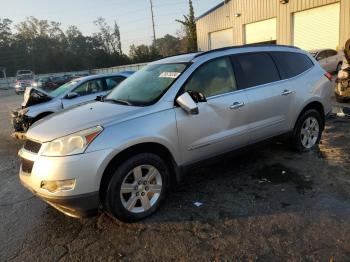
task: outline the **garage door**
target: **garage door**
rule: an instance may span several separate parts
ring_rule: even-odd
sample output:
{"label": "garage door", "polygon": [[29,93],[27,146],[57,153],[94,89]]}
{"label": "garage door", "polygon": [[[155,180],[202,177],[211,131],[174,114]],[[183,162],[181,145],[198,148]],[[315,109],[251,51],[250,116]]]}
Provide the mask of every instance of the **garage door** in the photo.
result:
{"label": "garage door", "polygon": [[306,50],[318,49],[325,48],[329,48],[336,49],[339,43],[340,5],[338,2],[337,4],[333,4],[296,13],[294,15],[294,45]]}
{"label": "garage door", "polygon": [[276,41],[276,26],[277,22],[276,18],[272,18],[274,19],[270,19],[253,23],[245,25],[245,42],[246,44],[259,43],[275,43]]}
{"label": "garage door", "polygon": [[233,32],[232,28],[224,30],[223,30],[210,33],[209,36],[209,49],[214,49],[223,47],[232,46],[233,44]]}

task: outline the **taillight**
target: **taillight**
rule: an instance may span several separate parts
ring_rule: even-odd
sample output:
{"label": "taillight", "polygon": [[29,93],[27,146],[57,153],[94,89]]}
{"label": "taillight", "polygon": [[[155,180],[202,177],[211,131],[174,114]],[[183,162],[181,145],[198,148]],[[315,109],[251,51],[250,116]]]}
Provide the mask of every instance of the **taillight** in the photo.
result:
{"label": "taillight", "polygon": [[332,74],[328,72],[327,72],[324,74],[325,76],[326,77],[330,80],[328,81],[332,81]]}

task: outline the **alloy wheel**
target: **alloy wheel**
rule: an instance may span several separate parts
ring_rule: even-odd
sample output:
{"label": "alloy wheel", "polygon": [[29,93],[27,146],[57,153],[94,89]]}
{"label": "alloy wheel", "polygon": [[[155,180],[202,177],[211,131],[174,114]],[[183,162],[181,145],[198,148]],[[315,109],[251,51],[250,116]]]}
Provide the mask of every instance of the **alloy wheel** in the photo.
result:
{"label": "alloy wheel", "polygon": [[308,149],[312,148],[317,142],[320,128],[318,120],[314,117],[310,116],[311,117],[306,118],[304,122],[301,127],[300,136],[301,142],[304,147]]}
{"label": "alloy wheel", "polygon": [[162,177],[158,169],[151,165],[138,165],[129,172],[126,176],[121,186],[120,195],[121,201],[125,209],[132,213],[141,213],[147,211],[155,205],[159,198],[162,190]]}

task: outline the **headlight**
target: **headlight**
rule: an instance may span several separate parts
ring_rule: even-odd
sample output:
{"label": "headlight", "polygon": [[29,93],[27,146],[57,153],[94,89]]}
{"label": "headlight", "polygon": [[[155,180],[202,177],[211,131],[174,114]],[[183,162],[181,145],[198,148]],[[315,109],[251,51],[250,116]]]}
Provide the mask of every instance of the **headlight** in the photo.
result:
{"label": "headlight", "polygon": [[39,84],[35,82],[33,83],[32,84],[33,87],[37,87],[38,85]]}
{"label": "headlight", "polygon": [[50,142],[43,143],[42,148],[39,153],[44,156],[65,156],[79,154],[84,153],[89,144],[102,132],[103,129],[100,125],[95,127],[84,130],[78,132],[61,138],[56,139]]}

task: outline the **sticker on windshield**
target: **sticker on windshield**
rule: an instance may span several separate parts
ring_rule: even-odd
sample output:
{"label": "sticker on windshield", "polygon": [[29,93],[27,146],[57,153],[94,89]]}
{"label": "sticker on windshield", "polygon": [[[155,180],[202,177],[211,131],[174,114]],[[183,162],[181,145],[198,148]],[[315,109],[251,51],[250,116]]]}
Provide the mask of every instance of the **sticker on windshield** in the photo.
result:
{"label": "sticker on windshield", "polygon": [[160,74],[159,77],[162,78],[174,78],[174,79],[178,77],[180,74],[179,72],[164,72]]}

